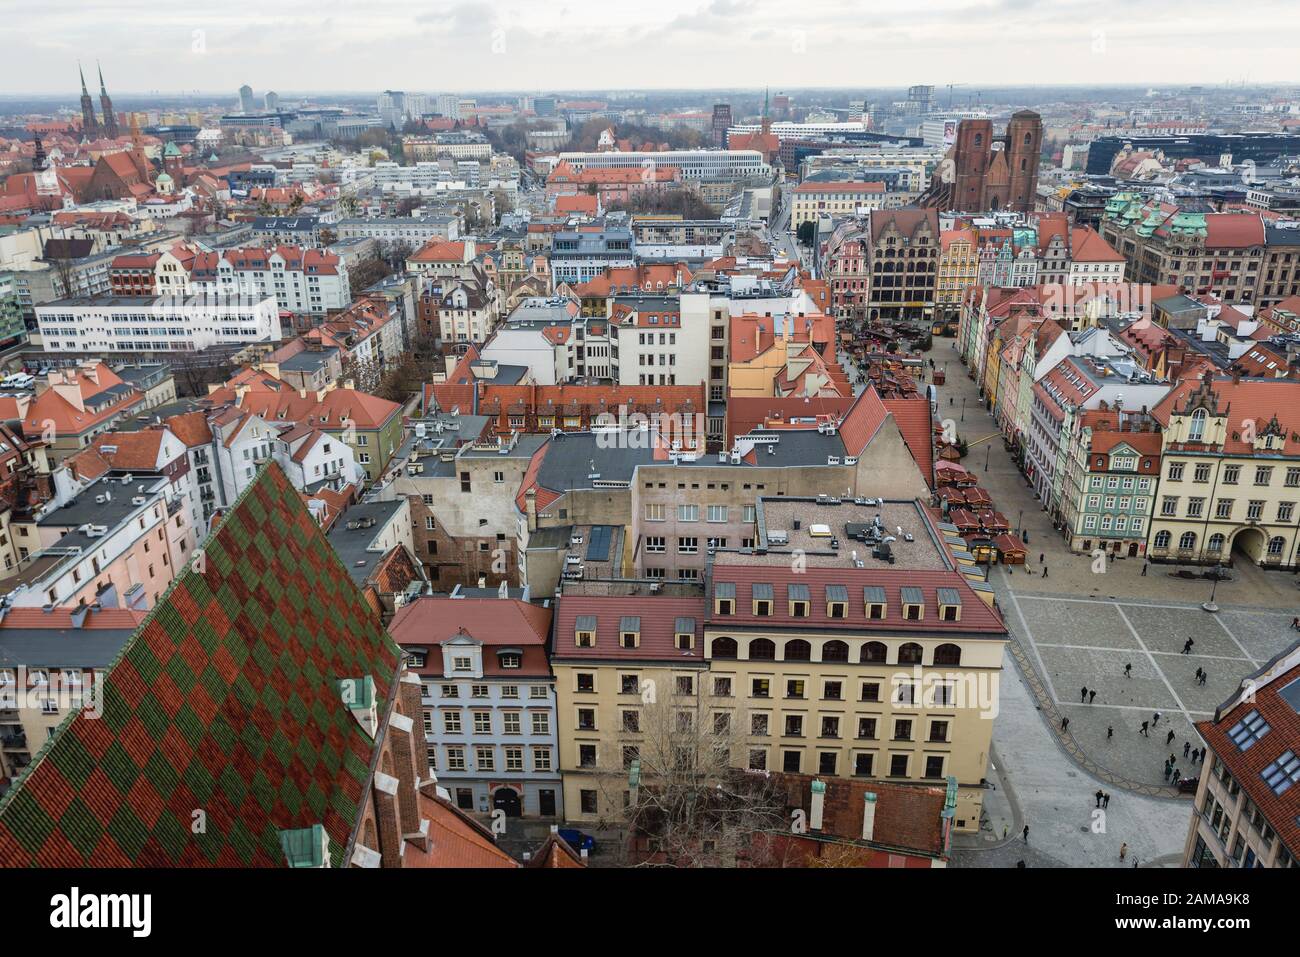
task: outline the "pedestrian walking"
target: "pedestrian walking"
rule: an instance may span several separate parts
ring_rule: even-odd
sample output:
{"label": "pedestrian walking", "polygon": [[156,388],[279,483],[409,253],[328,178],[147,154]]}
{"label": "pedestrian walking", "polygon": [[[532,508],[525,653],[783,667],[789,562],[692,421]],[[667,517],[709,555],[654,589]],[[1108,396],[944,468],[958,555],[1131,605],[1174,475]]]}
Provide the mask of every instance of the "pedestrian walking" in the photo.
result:
{"label": "pedestrian walking", "polygon": [[1027,844],[1028,842],[1029,826],[1026,824],[1023,829],[1022,835],[1024,843]]}
{"label": "pedestrian walking", "polygon": [[1171,744],[1175,737],[1175,732],[1171,729],[1168,733],[1166,740],[1166,745]]}
{"label": "pedestrian walking", "polygon": [[1194,644],[1194,640],[1190,637],[1188,637],[1184,645],[1181,653],[1185,655],[1189,653]]}
{"label": "pedestrian walking", "polygon": [[1174,768],[1172,772],[1172,776],[1171,781],[1172,785],[1176,787],[1181,776],[1181,774],[1178,768]]}
{"label": "pedestrian walking", "polygon": [[1143,721],[1140,729],[1140,733],[1145,736],[1149,737],[1148,728],[1150,722]]}
{"label": "pedestrian walking", "polygon": [[1101,808],[1104,796],[1104,792],[1100,788],[1095,794],[1096,804],[1096,808]]}
{"label": "pedestrian walking", "polygon": [[1202,748],[1200,751],[1198,759],[1197,758],[1198,762],[1203,762],[1204,757],[1205,755],[1206,749]]}
{"label": "pedestrian walking", "polygon": [[1191,747],[1190,742],[1185,742],[1183,750],[1183,754],[1185,758],[1188,756]]}
{"label": "pedestrian walking", "polygon": [[1085,686],[1081,688],[1081,703],[1086,703],[1087,698],[1088,694],[1088,688]]}
{"label": "pedestrian walking", "polygon": [[1097,693],[1095,689],[1090,689],[1089,692],[1088,703],[1091,704],[1095,699]]}
{"label": "pedestrian walking", "polygon": [[1164,779],[1167,783],[1173,770],[1166,764],[1164,771]]}
{"label": "pedestrian walking", "polygon": [[1125,860],[1127,853],[1128,848],[1126,843],[1122,843],[1119,852],[1119,858],[1122,863]]}
{"label": "pedestrian walking", "polygon": [[1107,792],[1103,795],[1102,806],[1104,808],[1108,808],[1111,795]]}
{"label": "pedestrian walking", "polygon": [[1113,726],[1108,726],[1107,733],[1107,741],[1109,742],[1113,737]]}
{"label": "pedestrian walking", "polygon": [[1198,667],[1195,673],[1195,678],[1198,683],[1203,672],[1202,668]]}
{"label": "pedestrian walking", "polygon": [[1161,716],[1161,713],[1157,711],[1153,715],[1151,725],[1153,728],[1156,727]]}
{"label": "pedestrian walking", "polygon": [[1131,678],[1131,667],[1132,669],[1131,663],[1126,663],[1124,670],[1124,676],[1127,678]]}
{"label": "pedestrian walking", "polygon": [[1061,724],[1061,730],[1064,732],[1067,732],[1070,721],[1069,717],[1063,717]]}
{"label": "pedestrian walking", "polygon": [[1147,576],[1148,567],[1148,563],[1144,561],[1140,574],[1142,578],[1143,577]]}
{"label": "pedestrian walking", "polygon": [[1292,629],[1296,630],[1300,630],[1300,617],[1294,617],[1291,625]]}
{"label": "pedestrian walking", "polygon": [[1203,670],[1199,680],[1199,684],[1203,686],[1205,685],[1209,673]]}
{"label": "pedestrian walking", "polygon": [[1042,576],[1044,579],[1048,577],[1048,569],[1044,565],[1042,572]]}
{"label": "pedestrian walking", "polygon": [[1009,825],[1004,823],[1002,839],[1006,841],[1009,831]]}
{"label": "pedestrian walking", "polygon": [[1041,565],[1045,564],[1045,553],[1040,553],[1039,562],[1040,566]]}

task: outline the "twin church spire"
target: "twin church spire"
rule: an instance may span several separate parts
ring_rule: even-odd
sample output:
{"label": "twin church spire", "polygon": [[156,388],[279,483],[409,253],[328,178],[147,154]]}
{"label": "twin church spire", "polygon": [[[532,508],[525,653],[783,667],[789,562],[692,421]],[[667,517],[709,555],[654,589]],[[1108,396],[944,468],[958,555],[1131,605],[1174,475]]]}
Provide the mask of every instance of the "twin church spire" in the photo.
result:
{"label": "twin church spire", "polygon": [[102,69],[97,62],[98,75],[100,83],[100,103],[103,120],[97,119],[92,98],[87,88],[83,70],[79,62],[79,74],[81,82],[81,104],[83,133],[86,138],[93,138],[100,135],[115,139],[120,132],[110,96],[107,92],[102,73]]}

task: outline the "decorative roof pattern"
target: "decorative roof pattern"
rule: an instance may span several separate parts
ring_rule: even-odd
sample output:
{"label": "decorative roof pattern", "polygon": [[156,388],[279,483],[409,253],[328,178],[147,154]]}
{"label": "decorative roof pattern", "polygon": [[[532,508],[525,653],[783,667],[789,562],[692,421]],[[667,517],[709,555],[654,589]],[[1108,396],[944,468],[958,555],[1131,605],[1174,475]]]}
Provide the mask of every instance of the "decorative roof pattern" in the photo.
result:
{"label": "decorative roof pattern", "polygon": [[221,523],[204,550],[203,572],[189,568],[147,618],[104,677],[101,717],[78,711],[65,721],[0,807],[0,866],[178,866],[277,867],[285,864],[278,832],[322,824],[330,837],[331,864],[340,866],[363,803],[374,743],[341,701],[339,679],[371,676],[382,715],[398,665],[398,648],[389,640],[281,470],[267,466]]}

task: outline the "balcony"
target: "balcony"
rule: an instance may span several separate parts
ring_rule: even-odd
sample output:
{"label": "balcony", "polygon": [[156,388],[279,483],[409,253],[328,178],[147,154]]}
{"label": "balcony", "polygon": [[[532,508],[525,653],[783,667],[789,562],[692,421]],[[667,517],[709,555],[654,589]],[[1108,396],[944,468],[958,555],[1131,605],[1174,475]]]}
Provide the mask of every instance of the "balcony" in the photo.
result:
{"label": "balcony", "polygon": [[0,734],[0,746],[5,750],[27,750],[27,740],[24,732],[18,731],[14,731]]}

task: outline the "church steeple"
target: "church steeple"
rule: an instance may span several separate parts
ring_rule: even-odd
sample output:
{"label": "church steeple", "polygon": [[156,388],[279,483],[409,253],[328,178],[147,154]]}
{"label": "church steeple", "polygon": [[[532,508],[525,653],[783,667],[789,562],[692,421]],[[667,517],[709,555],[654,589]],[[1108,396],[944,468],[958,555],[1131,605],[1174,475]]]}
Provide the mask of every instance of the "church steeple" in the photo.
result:
{"label": "church steeple", "polygon": [[79,62],[78,66],[81,83],[81,96],[80,101],[83,125],[83,135],[87,138],[92,138],[97,136],[99,132],[99,125],[96,119],[93,102],[87,89],[83,71]]}
{"label": "church steeple", "polygon": [[34,145],[33,168],[33,172],[40,172],[45,169],[47,157],[39,132],[34,134]]}
{"label": "church steeple", "polygon": [[102,73],[102,69],[97,60],[97,67],[101,89],[100,100],[104,131],[109,138],[116,138],[119,134],[116,115],[113,109],[112,102],[106,90]]}

